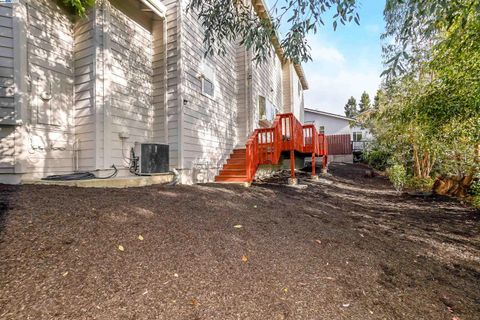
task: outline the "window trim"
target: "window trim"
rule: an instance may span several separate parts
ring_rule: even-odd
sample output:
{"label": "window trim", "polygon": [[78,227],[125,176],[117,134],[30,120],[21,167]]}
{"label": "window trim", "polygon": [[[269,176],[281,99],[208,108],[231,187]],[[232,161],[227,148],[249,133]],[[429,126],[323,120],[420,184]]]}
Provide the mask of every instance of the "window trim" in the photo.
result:
{"label": "window trim", "polygon": [[[266,121],[267,119],[267,100],[265,96],[258,94],[257,97],[258,112],[259,120],[261,121]],[[261,104],[260,102],[263,97],[264,107],[264,113],[262,116],[261,109]]]}
{"label": "window trim", "polygon": [[[202,75],[201,78],[201,93],[202,95],[212,99],[216,98],[215,97],[215,85],[214,81],[208,78],[204,75]],[[209,93],[205,91],[205,84],[207,80],[212,86],[212,94]]]}
{"label": "window trim", "polygon": [[[352,134],[352,141],[355,142],[359,142],[363,141],[363,132],[361,131],[354,131]],[[357,137],[360,136],[360,138],[358,141]]]}

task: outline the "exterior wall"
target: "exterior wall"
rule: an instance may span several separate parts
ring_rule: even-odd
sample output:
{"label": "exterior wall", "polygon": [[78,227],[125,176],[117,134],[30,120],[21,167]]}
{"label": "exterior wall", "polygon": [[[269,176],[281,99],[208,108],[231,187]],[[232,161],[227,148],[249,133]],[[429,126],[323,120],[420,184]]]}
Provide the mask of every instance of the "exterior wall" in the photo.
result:
{"label": "exterior wall", "polygon": [[53,2],[44,0],[30,1],[26,4],[27,23],[27,54],[28,74],[30,81],[30,88],[29,101],[26,111],[26,117],[22,119],[24,133],[20,137],[27,151],[24,156],[24,171],[34,177],[39,177],[47,174],[71,172],[73,168],[73,151],[71,147],[74,137],[74,126],[73,101],[74,79],[73,75],[74,65],[74,52],[73,23],[63,9]]}
{"label": "exterior wall", "polygon": [[179,0],[165,0],[163,3],[167,6],[166,18],[167,22],[166,57],[166,95],[165,99],[166,121],[167,126],[166,131],[167,136],[166,139],[169,145],[169,158],[170,168],[178,168],[181,166],[180,147],[179,149],[180,141],[181,119],[179,110],[182,105],[181,88],[181,61],[180,57],[181,47],[181,36],[180,29],[181,13],[179,9]]}
{"label": "exterior wall", "polygon": [[[186,1],[165,0],[167,23],[152,14],[139,9],[137,0],[98,0],[88,16],[75,22],[52,0],[21,1],[21,6],[15,6],[26,13],[16,20],[11,6],[0,4],[0,174],[20,174],[28,178],[71,172],[75,170],[106,170],[113,164],[126,170],[129,163],[129,151],[135,142],[169,143],[170,149],[170,167],[181,170],[186,183],[199,181],[194,173],[207,168],[207,180],[212,180],[235,147],[244,147],[246,140],[254,129],[267,124],[259,121],[258,95],[264,96],[268,103],[277,107],[277,112],[286,112],[292,109],[299,110],[293,84],[287,85],[293,92],[290,98],[294,107],[285,101],[282,63],[276,55],[261,65],[251,61],[251,53],[237,43],[229,44],[225,56],[204,57],[203,32],[199,19],[185,12]],[[202,94],[200,74],[204,65],[210,67],[214,74],[215,97],[211,98]],[[295,79],[296,75],[291,64],[289,79]],[[21,125],[13,126],[19,120]],[[129,138],[121,139],[120,134]]]}
{"label": "exterior wall", "polygon": [[13,173],[15,164],[15,127],[11,126],[7,126],[4,124],[11,124],[15,122],[15,107],[13,91],[14,83],[14,58],[13,35],[13,18],[12,5],[0,5],[0,173]]}
{"label": "exterior wall", "polygon": [[292,65],[291,64],[293,70],[292,71],[292,75],[290,85],[291,83],[293,91],[292,98],[292,112],[300,121],[302,124],[304,121],[304,94],[302,86],[299,78]]}
{"label": "exterior wall", "polygon": [[304,123],[304,90],[300,82],[300,80],[295,70],[294,65],[290,62],[286,62],[283,67],[282,73],[283,75],[283,97],[285,108],[284,112],[289,112],[293,113],[296,118],[300,120],[300,122]]}
{"label": "exterior wall", "polygon": [[[183,157],[183,162],[180,168],[183,176],[182,181],[186,183],[203,181],[207,175],[211,181],[222,166],[237,143],[239,138],[239,129],[237,120],[239,109],[237,102],[237,88],[236,67],[232,60],[236,55],[237,46],[234,42],[227,46],[227,55],[204,56],[203,29],[199,20],[190,12],[185,14],[185,7],[182,7],[181,29],[182,89],[181,95],[183,100],[181,116],[182,120],[182,134],[181,153]],[[202,88],[201,75],[205,71],[201,69],[213,69],[214,98],[202,94]],[[201,171],[201,178],[196,173]]]}
{"label": "exterior wall", "polygon": [[337,118],[329,116],[317,114],[311,112],[305,111],[305,122],[313,122],[318,130],[320,126],[324,126],[325,130],[325,134],[329,135],[336,134],[351,134],[352,131],[350,127],[350,121],[346,119]]}
{"label": "exterior wall", "polygon": [[262,96],[266,98],[267,103],[273,104],[277,109],[277,113],[283,113],[285,108],[284,107],[282,89],[283,85],[282,80],[282,65],[280,60],[274,52],[273,56],[268,58],[265,62],[260,63],[252,62],[252,106],[254,106],[253,111],[253,122],[254,126],[250,132],[259,127],[271,125],[268,123],[260,123],[259,112],[259,101],[258,97]]}
{"label": "exterior wall", "polygon": [[[95,127],[94,152],[95,168],[108,170],[113,163],[120,171],[118,175],[129,175],[128,170],[130,162],[130,150],[136,142],[167,143],[165,100],[165,71],[164,20],[150,13],[139,10],[137,0],[111,0],[107,1],[97,1],[97,7],[94,14],[94,33],[95,55],[94,59],[95,115],[94,121]],[[81,147],[80,154],[84,151]]]}
{"label": "exterior wall", "polygon": [[252,104],[251,93],[251,77],[248,76],[251,72],[251,65],[247,62],[251,60],[250,55],[246,48],[237,44],[235,57],[236,89],[237,87],[236,97],[238,108],[237,118],[238,132],[238,141],[236,147],[243,148],[250,133],[253,119],[249,117]]}
{"label": "exterior wall", "polygon": [[91,11],[88,17],[77,22],[74,29],[75,53],[74,70],[75,68],[75,80],[74,84],[75,88],[74,100],[75,120],[75,149],[79,151],[75,156],[75,167],[81,170],[91,170],[96,169],[96,128],[95,88],[96,80],[96,74],[95,70],[96,62],[96,52],[98,45],[98,33],[95,29],[97,15],[95,11]]}
{"label": "exterior wall", "polygon": [[[165,65],[166,49],[164,43],[164,21],[150,13],[139,10],[137,0],[99,0],[88,16],[74,23],[66,12],[52,0],[21,1],[21,5],[0,6],[0,82],[3,86],[0,92],[0,174],[17,174],[13,176],[2,175],[2,181],[18,182],[22,179],[38,178],[50,174],[58,174],[81,170],[108,169],[112,163],[127,169],[129,146],[136,142],[158,142],[167,143],[167,114],[165,110]],[[126,132],[130,137],[124,151],[119,132]],[[175,93],[170,100],[178,100]],[[13,82],[18,89],[13,91]],[[178,46],[170,46],[174,51]]]}
{"label": "exterior wall", "polygon": [[353,132],[362,132],[363,137],[367,140],[371,140],[371,135],[369,130],[356,126],[351,127],[350,123],[351,121],[347,119],[338,118],[333,116],[318,114],[313,112],[305,111],[305,122],[313,122],[318,130],[320,126],[324,126],[325,130],[325,134],[329,135],[340,134],[350,134],[353,140]]}
{"label": "exterior wall", "polygon": [[[110,7],[109,22],[110,65],[110,75],[109,84],[111,124],[104,129],[109,131],[109,140],[111,147],[109,158],[110,162],[120,167],[129,167],[129,151],[135,142],[153,142],[153,123],[154,117],[153,94],[153,48],[152,23],[148,17],[131,13],[128,9],[119,5]],[[121,133],[128,135],[128,140],[124,142],[119,138]]]}

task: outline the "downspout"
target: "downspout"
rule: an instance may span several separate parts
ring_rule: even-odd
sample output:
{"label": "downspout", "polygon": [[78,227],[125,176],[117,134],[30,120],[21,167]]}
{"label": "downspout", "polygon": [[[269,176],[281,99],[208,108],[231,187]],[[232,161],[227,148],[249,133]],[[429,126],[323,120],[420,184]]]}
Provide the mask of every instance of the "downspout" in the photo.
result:
{"label": "downspout", "polygon": [[163,50],[164,72],[163,76],[164,84],[163,92],[164,112],[164,130],[165,144],[168,144],[169,140],[168,133],[168,107],[167,94],[168,84],[167,86],[168,76],[167,58],[168,56],[167,47],[168,33],[167,29],[168,27],[168,23],[166,13],[163,18],[163,26],[162,24],[163,32]]}
{"label": "downspout", "polygon": [[177,170],[179,170],[181,176],[184,169],[183,144],[184,119],[183,115],[184,107],[183,72],[182,43],[182,34],[183,30],[182,17],[182,1],[180,0],[177,3],[177,57],[178,61],[177,78],[177,90],[178,94],[177,103],[178,103],[177,110],[177,117],[178,125],[177,130],[178,155]]}

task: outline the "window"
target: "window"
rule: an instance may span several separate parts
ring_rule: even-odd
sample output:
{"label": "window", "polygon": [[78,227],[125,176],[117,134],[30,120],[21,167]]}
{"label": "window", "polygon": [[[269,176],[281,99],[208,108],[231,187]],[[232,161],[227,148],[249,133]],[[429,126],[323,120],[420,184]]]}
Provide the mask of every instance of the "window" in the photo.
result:
{"label": "window", "polygon": [[202,84],[202,94],[208,96],[212,98],[214,97],[214,85],[212,80],[208,79],[204,76],[201,78]]}
{"label": "window", "polygon": [[298,81],[298,95],[301,96],[302,90],[302,85],[300,81]]}
{"label": "window", "polygon": [[269,101],[267,101],[266,104],[266,119],[269,121],[273,121],[277,113],[277,109],[276,106]]}
{"label": "window", "polygon": [[259,117],[260,120],[266,120],[267,118],[267,114],[266,101],[265,97],[261,96],[258,96]]}
{"label": "window", "polygon": [[215,94],[215,71],[214,67],[209,64],[205,61],[203,61],[200,65],[199,70],[199,74],[198,76],[201,82],[201,94],[211,98],[214,98]]}
{"label": "window", "polygon": [[353,141],[356,142],[362,141],[362,132],[353,132]]}
{"label": "window", "polygon": [[325,134],[325,126],[318,126],[318,133],[323,134]]}

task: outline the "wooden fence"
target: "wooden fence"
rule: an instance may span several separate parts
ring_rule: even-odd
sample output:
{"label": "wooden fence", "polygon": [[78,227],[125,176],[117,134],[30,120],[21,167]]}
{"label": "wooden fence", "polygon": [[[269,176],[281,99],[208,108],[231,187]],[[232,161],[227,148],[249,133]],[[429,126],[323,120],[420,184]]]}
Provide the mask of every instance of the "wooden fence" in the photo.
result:
{"label": "wooden fence", "polygon": [[352,150],[351,135],[349,134],[341,134],[337,135],[327,135],[328,147],[328,154],[331,155],[339,155],[352,154]]}

